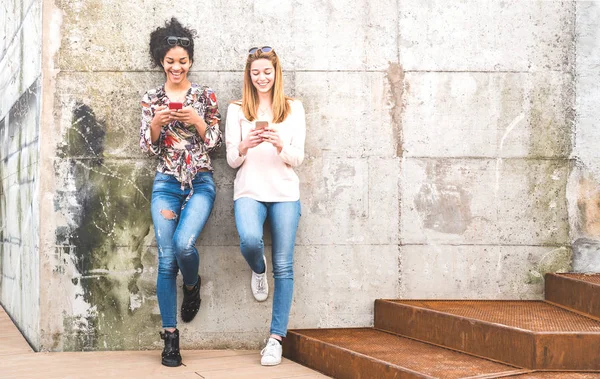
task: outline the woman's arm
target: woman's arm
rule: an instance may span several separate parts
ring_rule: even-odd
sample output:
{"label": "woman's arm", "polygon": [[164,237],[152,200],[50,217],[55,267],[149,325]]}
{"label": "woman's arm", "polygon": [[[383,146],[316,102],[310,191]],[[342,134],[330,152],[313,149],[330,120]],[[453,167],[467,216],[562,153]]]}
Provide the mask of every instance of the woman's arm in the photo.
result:
{"label": "woman's arm", "polygon": [[[216,96],[213,90],[208,87],[204,87],[202,93],[198,102],[204,104],[203,116],[203,120],[200,120],[199,125],[195,125],[206,147],[208,153],[209,152],[218,147],[222,141],[222,133],[219,127],[219,123],[221,119],[221,116],[218,110],[218,104]],[[201,114],[197,108],[198,113]]]}
{"label": "woman's arm", "polygon": [[245,155],[240,154],[239,146],[242,141],[241,130],[238,113],[239,111],[239,106],[234,104],[230,104],[227,111],[226,127],[225,134],[227,157],[227,161],[230,166],[235,169],[242,165],[245,160]]}
{"label": "woman's arm", "polygon": [[145,152],[151,155],[156,155],[160,154],[161,141],[164,139],[164,133],[160,125],[156,126],[157,122],[153,124],[155,113],[151,108],[152,100],[147,92],[143,97],[141,102],[142,112],[141,116],[140,139],[140,148]]}
{"label": "woman's arm", "polygon": [[290,144],[284,144],[279,155],[285,163],[293,167],[299,166],[303,162],[304,156],[304,149],[306,130],[305,112],[302,103],[296,99],[292,106],[292,112],[290,115],[292,118],[293,135]]}

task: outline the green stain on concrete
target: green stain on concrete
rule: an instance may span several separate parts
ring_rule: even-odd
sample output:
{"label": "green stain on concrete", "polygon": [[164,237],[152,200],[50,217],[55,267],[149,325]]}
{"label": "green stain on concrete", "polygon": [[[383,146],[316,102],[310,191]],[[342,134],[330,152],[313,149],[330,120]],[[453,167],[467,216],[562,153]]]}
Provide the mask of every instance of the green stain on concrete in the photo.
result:
{"label": "green stain on concrete", "polygon": [[538,284],[543,283],[545,274],[559,272],[568,272],[571,270],[572,258],[572,249],[565,247],[560,247],[545,254],[540,260],[528,273],[528,284]]}
{"label": "green stain on concrete", "polygon": [[546,157],[551,156],[568,158],[572,152],[575,120],[574,101],[574,85],[572,80],[565,80],[561,78],[557,84],[552,80],[547,83],[538,83],[531,96],[531,131],[529,153],[530,158]]}
{"label": "green stain on concrete", "polygon": [[541,160],[539,161],[532,161],[523,166],[527,182],[527,208],[523,215],[533,222],[536,228],[536,237],[542,237],[541,243],[550,245],[559,244],[567,245],[570,243],[568,234],[570,229],[566,199],[566,191],[570,162],[561,160]]}
{"label": "green stain on concrete", "polygon": [[92,109],[87,105],[80,103],[76,103],[73,115],[71,127],[69,128],[63,145],[58,147],[58,156],[61,158],[102,158],[106,133],[106,125],[102,122],[98,122]]}
{"label": "green stain on concrete", "polygon": [[[73,114],[73,123],[68,135],[68,141],[61,149],[73,172],[78,203],[81,207],[80,220],[77,227],[67,236],[57,236],[59,241],[66,237],[74,248],[74,261],[80,276],[73,284],[82,286],[84,299],[93,311],[84,316],[87,322],[81,323],[82,315],[68,315],[64,319],[65,334],[63,344],[63,350],[137,349],[139,345],[138,333],[156,323],[152,313],[156,303],[142,300],[155,295],[155,277],[143,269],[145,259],[154,264],[154,257],[145,257],[147,250],[144,240],[149,233],[151,225],[150,206],[149,200],[153,177],[148,163],[139,168],[134,160],[118,160],[106,163],[103,158],[104,135],[106,128],[103,122],[97,120],[92,109],[83,104],[78,104]],[[130,303],[132,298],[140,300]]]}

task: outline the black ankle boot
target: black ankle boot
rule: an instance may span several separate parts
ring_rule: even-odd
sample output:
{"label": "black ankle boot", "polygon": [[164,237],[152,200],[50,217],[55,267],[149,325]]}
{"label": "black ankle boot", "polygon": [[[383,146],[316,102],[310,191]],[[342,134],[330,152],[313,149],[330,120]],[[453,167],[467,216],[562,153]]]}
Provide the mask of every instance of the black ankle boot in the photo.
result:
{"label": "black ankle boot", "polygon": [[162,354],[162,364],[166,366],[172,367],[176,367],[181,365],[182,359],[180,354],[179,343],[179,332],[176,328],[174,332],[165,331],[160,333],[160,337],[164,340],[164,348]]}
{"label": "black ankle boot", "polygon": [[181,317],[184,322],[189,322],[193,320],[197,313],[199,309],[201,301],[200,296],[200,292],[201,280],[199,275],[198,277],[198,281],[196,285],[190,290],[188,290],[184,283],[183,288],[183,301],[181,307]]}

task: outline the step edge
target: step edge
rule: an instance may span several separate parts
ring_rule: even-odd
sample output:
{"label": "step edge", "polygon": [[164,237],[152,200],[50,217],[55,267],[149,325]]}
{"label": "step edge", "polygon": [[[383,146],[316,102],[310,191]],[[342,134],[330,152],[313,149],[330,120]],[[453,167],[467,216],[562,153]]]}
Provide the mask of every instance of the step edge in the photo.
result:
{"label": "step edge", "polygon": [[[400,303],[393,301],[387,301],[386,304],[393,304],[391,305],[405,308],[416,309],[449,317],[463,321],[472,322],[500,328],[504,329],[517,331],[532,335],[541,334],[589,334],[591,335],[600,334],[600,332],[580,331],[564,332],[560,331],[554,332],[536,331],[493,322],[454,314],[447,312],[423,307]],[[570,312],[578,316],[584,317],[600,323],[600,318],[596,318],[586,313],[573,311],[571,308],[560,306],[552,302],[545,300],[539,300],[527,302],[533,302],[544,303],[552,307],[559,308],[565,311]]]}
{"label": "step edge", "polygon": [[461,320],[462,321],[471,322],[473,321],[487,325],[515,331],[522,332],[526,334],[532,334],[533,331],[516,327],[512,327],[504,324],[500,324],[488,321],[480,320],[463,316],[457,315],[450,313],[421,307],[417,307],[399,303],[389,302],[389,303],[399,307],[403,307],[422,310],[427,312],[445,316]]}
{"label": "step edge", "polygon": [[[591,306],[588,301],[586,308],[586,297],[581,294],[587,291],[597,294],[593,297],[598,301],[600,290],[600,284],[591,283],[586,281],[566,277],[558,275],[552,275],[548,274],[544,286],[544,296],[545,300],[555,305],[596,320],[600,320],[600,307],[588,308]],[[564,299],[566,298],[557,294],[556,292],[564,294],[560,289],[552,292],[550,287],[559,287],[563,289],[566,288],[573,290],[577,290],[578,295],[573,298]],[[561,300],[565,303],[558,303],[552,300]]]}
{"label": "step edge", "polygon": [[[462,378],[482,379],[506,377],[526,373],[532,370],[530,369],[505,362],[467,352],[441,345],[421,340],[411,337],[399,335],[390,331],[373,328],[360,328],[363,329],[368,329],[395,337],[399,339],[406,339],[418,342],[444,350],[489,362],[492,362],[506,367],[505,371],[497,372]],[[399,369],[408,373],[422,375],[428,378],[435,378],[403,366],[400,366],[378,358],[346,348],[308,336],[302,335],[302,337],[335,348],[358,355],[367,359],[385,364]],[[307,329],[310,330],[345,330],[354,328],[324,328],[322,329]],[[300,335],[296,331],[295,335]]]}
{"label": "step edge", "polygon": [[398,334],[388,330],[376,329],[385,333],[390,334],[404,338],[412,340],[443,349],[466,355],[488,361],[500,364],[519,370],[530,370],[530,369],[506,362],[495,359],[489,357],[476,354],[466,351],[451,347],[420,339],[413,337]]}
{"label": "step edge", "polygon": [[[371,328],[338,328],[306,329],[300,329],[301,330],[337,330],[360,329],[366,329],[390,335],[400,339],[406,339],[418,342],[435,347],[464,355],[499,364],[506,366],[509,368],[519,370],[532,370],[525,367],[523,367],[510,363],[498,360],[485,356],[479,355],[469,352],[439,344],[432,342],[419,339],[414,337],[398,334],[388,330],[373,327]],[[318,339],[311,337],[305,336],[303,337],[319,341]],[[294,331],[299,330],[294,328]],[[295,334],[299,334],[297,331]],[[291,330],[288,333],[293,331]]]}
{"label": "step edge", "polygon": [[584,317],[600,322],[600,317],[595,316],[591,314],[569,307],[563,304],[553,302],[549,300],[543,300],[550,305],[557,307]]}
{"label": "step edge", "polygon": [[[564,275],[567,274],[573,274],[586,275],[586,273],[578,273],[570,272],[568,273],[546,273],[546,276],[549,276],[555,278],[560,278],[561,280],[572,281],[589,284],[596,287],[600,287],[600,284],[595,283],[587,281],[577,278],[572,278]],[[600,276],[600,273],[590,273],[592,274]]]}
{"label": "step edge", "polygon": [[[540,332],[492,322],[469,318],[418,306],[399,302],[388,302],[381,305],[381,312],[394,314],[394,308],[402,309],[401,311],[417,319],[421,316],[437,318],[441,321],[470,325],[474,327],[481,326],[511,334],[527,340],[529,358],[525,360],[509,358],[503,354],[490,354],[487,348],[473,350],[469,349],[461,349],[462,346],[446,345],[443,340],[424,338],[423,342],[455,350],[463,353],[515,367],[521,367],[529,369],[540,369],[538,353],[540,339],[554,336],[571,340],[577,339],[583,336],[597,341],[600,333],[596,332],[571,331],[567,332]],[[421,340],[413,337],[427,337],[420,334],[408,336],[404,332],[411,334],[406,328],[408,324],[400,322],[400,327],[393,325],[398,322],[391,319],[376,318],[374,327],[401,336]],[[547,369],[562,369],[555,366]]]}
{"label": "step edge", "polygon": [[460,378],[461,379],[491,379],[504,378],[528,374],[529,374],[535,371],[528,369],[524,369],[522,370],[514,371],[505,373],[500,375],[496,374],[486,374],[475,376]]}
{"label": "step edge", "polygon": [[[361,353],[327,342],[318,339],[310,336],[301,335],[302,338],[306,338],[314,342],[321,344],[326,345],[331,348],[337,349],[352,354],[357,355],[363,359],[365,359],[379,363],[384,365],[391,366],[401,371],[420,376],[425,379],[438,379],[438,378],[425,374],[414,371],[405,367],[401,366]],[[329,330],[346,329],[344,328],[325,328],[321,329],[309,329],[312,330]],[[375,331],[382,332],[373,328],[360,328],[363,329],[371,329]],[[288,334],[293,331],[288,330]],[[295,333],[298,335],[300,333]],[[291,359],[286,357],[287,359]]]}

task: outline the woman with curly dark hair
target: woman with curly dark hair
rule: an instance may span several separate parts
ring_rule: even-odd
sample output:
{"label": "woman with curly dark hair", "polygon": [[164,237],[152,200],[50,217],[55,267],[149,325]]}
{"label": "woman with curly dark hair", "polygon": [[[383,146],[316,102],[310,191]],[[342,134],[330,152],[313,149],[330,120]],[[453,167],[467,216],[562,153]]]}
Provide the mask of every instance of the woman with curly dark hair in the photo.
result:
{"label": "woman with curly dark hair", "polygon": [[179,349],[179,332],[177,328],[177,299],[176,278],[179,270],[182,274],[183,280],[181,314],[182,321],[190,322],[198,312],[200,305],[199,255],[195,244],[211,212],[216,194],[209,153],[221,144],[222,136],[219,126],[220,116],[215,95],[211,88],[190,82],[188,73],[193,61],[195,31],[182,26],[177,19],[173,18],[150,34],[150,55],[154,64],[164,70],[166,81],[159,87],[146,92],[142,100],[142,118],[140,134],[140,147],[146,152],[159,158],[152,191],[151,211],[158,248],[158,267],[157,294],[164,332],[160,333],[163,340],[162,364],[168,366],[179,366],[182,360]]}

